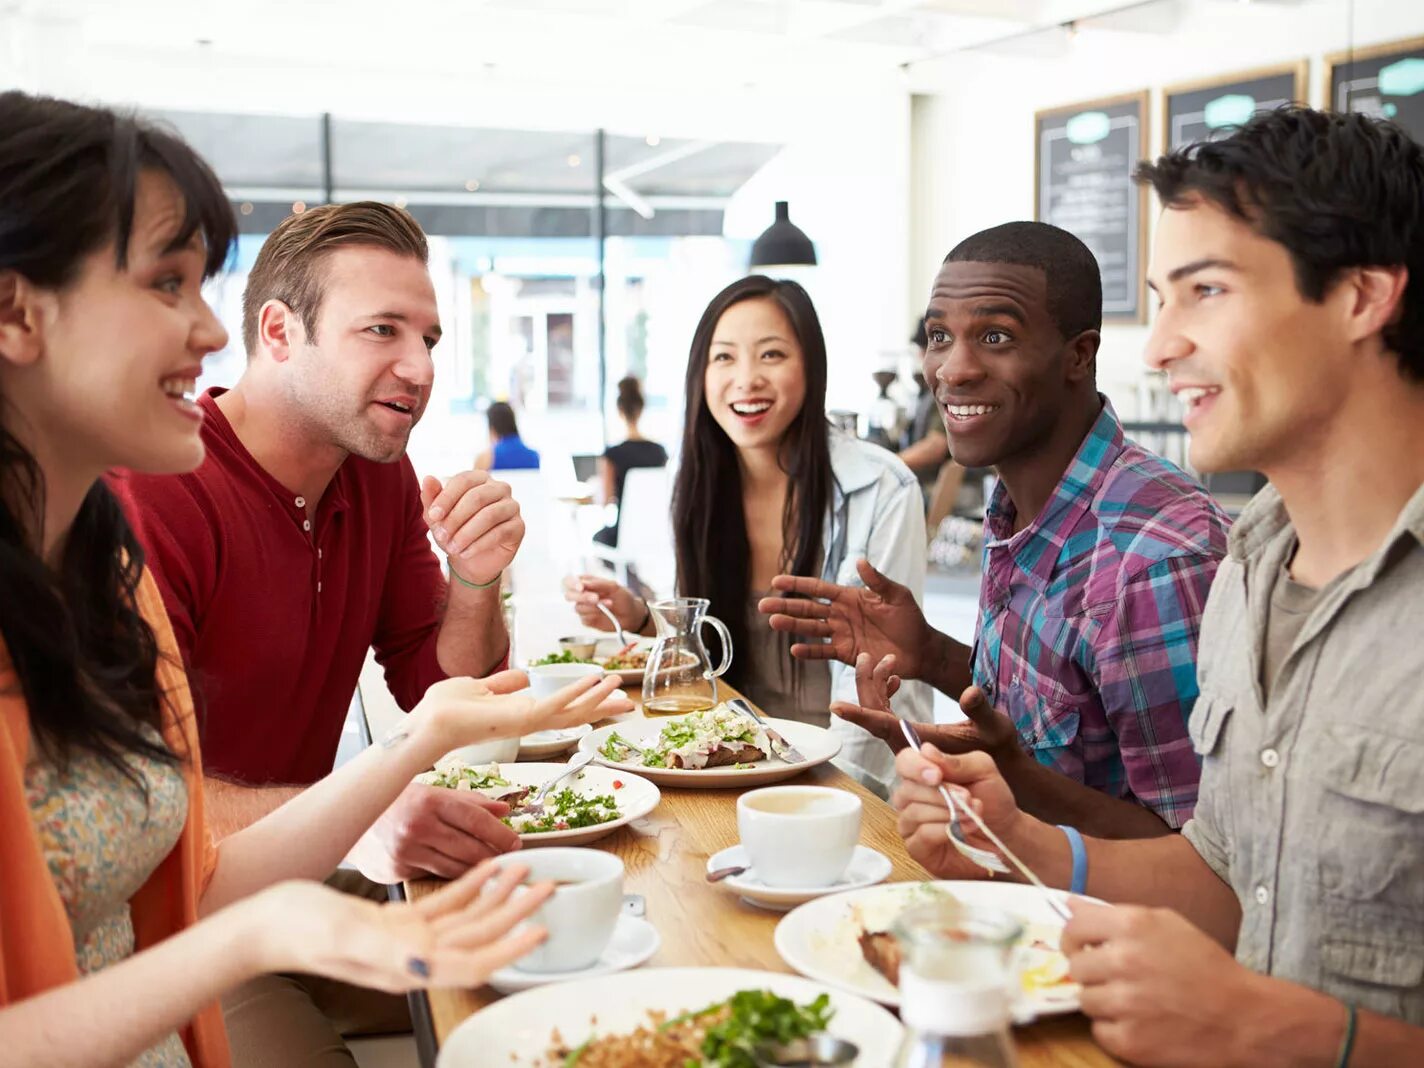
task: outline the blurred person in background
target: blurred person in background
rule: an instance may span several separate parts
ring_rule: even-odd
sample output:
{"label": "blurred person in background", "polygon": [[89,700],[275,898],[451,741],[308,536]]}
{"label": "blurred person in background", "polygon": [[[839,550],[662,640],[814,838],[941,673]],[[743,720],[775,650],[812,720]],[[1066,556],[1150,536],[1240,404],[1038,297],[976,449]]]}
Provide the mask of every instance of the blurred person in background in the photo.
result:
{"label": "blurred person in background", "polygon": [[[914,381],[919,391],[907,430],[898,456],[917,476],[923,491],[927,494],[935,482],[941,468],[950,455],[948,441],[933,390],[920,370],[915,370]],[[917,367],[922,368],[928,343],[924,320],[920,319],[911,340],[917,351]]]}
{"label": "blurred person in background", "polygon": [[618,382],[617,410],[626,427],[626,437],[624,441],[607,449],[598,461],[598,472],[604,504],[613,504],[620,507],[615,521],[595,534],[595,540],[610,546],[617,546],[623,491],[628,471],[637,468],[663,468],[669,459],[663,446],[641,436],[638,425],[645,403],[639,379],[628,375]]}
{"label": "blurred person in background", "polygon": [[[920,598],[925,574],[924,514],[918,485],[907,468],[891,453],[831,428],[825,417],[826,346],[811,299],[797,283],[753,275],[727,286],[706,308],[693,337],[686,376],[686,413],[680,465],[675,481],[672,510],[678,595],[710,599],[710,612],[725,622],[732,636],[734,657],[727,679],[771,715],[829,727],[843,736],[838,765],[884,794],[894,777],[891,749],[858,726],[829,716],[830,701],[855,696],[854,671],[842,664],[798,663],[756,609],[775,575],[786,572],[843,583],[856,582],[855,560],[867,557]],[[609,630],[598,603],[611,608],[627,632],[654,633],[649,605],[611,580],[585,575],[565,582],[583,624]],[[922,721],[931,717],[928,690],[911,684],[904,695],[905,714]]]}
{"label": "blurred person in background", "polygon": [[474,469],[484,471],[513,470],[537,470],[540,466],[539,454],[524,443],[520,436],[515,415],[511,406],[504,402],[495,402],[490,405],[487,413],[490,447],[476,456],[474,463]]}
{"label": "blurred person in background", "polygon": [[[553,889],[547,885],[511,899],[527,867],[487,865],[418,905],[382,906],[318,884],[418,772],[454,746],[593,718],[609,686],[574,686],[543,702],[505,692],[525,681],[515,671],[485,680],[452,679],[435,686],[388,739],[216,846],[206,824],[198,723],[175,637],[144,552],[101,474],[115,466],[158,474],[189,471],[203,462],[205,409],[190,398],[204,358],[226,345],[227,334],[202,297],[201,287],[226,261],[238,227],[213,171],[174,135],[110,111],[9,91],[0,97],[0,430],[0,938],[0,1059],[18,1068],[86,1068],[99,1063],[152,1068],[224,1068],[233,1063],[217,998],[265,972],[297,972],[393,993],[434,985],[472,986],[539,943],[542,931],[515,928]],[[328,1045],[316,1052],[286,1032],[279,1058],[264,1063],[237,1054],[237,1064],[355,1064]]]}

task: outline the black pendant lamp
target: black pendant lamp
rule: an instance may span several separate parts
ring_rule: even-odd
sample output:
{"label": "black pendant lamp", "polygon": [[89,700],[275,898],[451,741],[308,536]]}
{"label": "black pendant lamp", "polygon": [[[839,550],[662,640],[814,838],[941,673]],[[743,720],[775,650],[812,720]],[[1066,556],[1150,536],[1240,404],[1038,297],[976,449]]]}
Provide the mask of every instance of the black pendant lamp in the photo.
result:
{"label": "black pendant lamp", "polygon": [[765,269],[778,267],[815,265],[817,261],[814,245],[804,232],[789,221],[788,202],[778,201],[775,205],[776,220],[757,239],[753,245],[750,258],[750,267]]}

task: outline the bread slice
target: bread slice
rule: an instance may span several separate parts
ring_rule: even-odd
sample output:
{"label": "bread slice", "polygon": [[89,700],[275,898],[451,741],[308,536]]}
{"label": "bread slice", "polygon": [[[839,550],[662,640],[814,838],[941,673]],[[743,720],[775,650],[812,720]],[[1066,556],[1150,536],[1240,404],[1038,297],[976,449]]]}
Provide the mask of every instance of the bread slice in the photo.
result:
{"label": "bread slice", "polygon": [[858,939],[862,954],[867,963],[890,982],[894,986],[898,987],[899,972],[902,958],[901,948],[897,940],[890,932],[884,931],[873,932],[862,929]]}
{"label": "bread slice", "polygon": [[[734,745],[724,744],[717,745],[710,753],[703,768],[728,766],[740,763],[754,763],[765,758],[767,754],[755,746],[743,743]],[[673,753],[670,758],[671,767],[682,769],[686,767],[681,754]]]}

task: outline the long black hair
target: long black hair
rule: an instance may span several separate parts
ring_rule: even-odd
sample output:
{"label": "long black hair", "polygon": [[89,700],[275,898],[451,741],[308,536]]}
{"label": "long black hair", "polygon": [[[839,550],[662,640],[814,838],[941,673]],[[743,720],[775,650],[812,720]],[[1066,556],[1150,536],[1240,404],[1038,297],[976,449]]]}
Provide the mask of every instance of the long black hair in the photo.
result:
{"label": "long black hair", "polygon": [[[705,378],[714,332],[723,313],[737,302],[754,299],[771,299],[785,312],[802,350],[806,381],[804,403],[782,439],[778,461],[790,480],[782,521],[783,541],[782,571],[804,576],[816,575],[823,549],[823,529],[833,490],[825,400],[827,365],[825,341],[814,305],[797,282],[753,275],[732,283],[715,296],[704,312],[694,334],[686,373],[686,411],[681,460],[674,486],[672,506],[678,589],[683,595],[709,598],[711,613],[725,621],[735,649],[747,649],[746,604],[750,591],[750,550],[742,501],[741,477],[735,446],[713,417],[706,402]],[[734,686],[743,684],[746,658],[735,658],[727,677]]]}
{"label": "long black hair", "polygon": [[[0,631],[23,693],[36,742],[63,769],[76,749],[95,753],[137,783],[124,755],[135,751],[170,760],[175,756],[140,733],[141,724],[161,728],[161,701],[155,674],[159,655],[155,635],[135,606],[145,556],[114,496],[98,481],[84,499],[53,568],[41,556],[46,486],[37,461],[8,427],[8,399],[0,395]],[[13,91],[0,94],[0,274],[13,271],[37,287],[60,291],[77,278],[87,257],[113,243],[118,266],[125,269],[139,177],[144,171],[165,174],[182,194],[186,214],[172,244],[177,248],[199,233],[206,243],[204,278],[214,275],[225,263],[236,235],[236,220],[215,174],[179,137],[136,119],[107,110]]]}

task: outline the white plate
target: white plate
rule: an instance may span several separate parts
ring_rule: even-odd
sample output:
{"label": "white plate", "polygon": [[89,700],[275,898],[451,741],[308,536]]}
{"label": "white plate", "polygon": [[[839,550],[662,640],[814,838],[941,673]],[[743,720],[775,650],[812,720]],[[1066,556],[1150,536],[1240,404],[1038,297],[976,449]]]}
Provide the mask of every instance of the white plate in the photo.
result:
{"label": "white plate", "polygon": [[[889,876],[893,865],[884,855],[868,847],[857,845],[846,871],[836,883],[822,887],[793,888],[771,887],[758,880],[754,870],[722,879],[720,885],[739,894],[748,904],[774,911],[785,911],[814,898],[875,885]],[[744,847],[739,844],[723,850],[710,857],[706,866],[708,873],[722,868],[749,865],[750,859]]]}
{"label": "white plate", "polygon": [[730,766],[694,770],[644,767],[636,764],[612,762],[598,752],[613,731],[642,748],[651,745],[665,725],[681,717],[659,717],[649,719],[630,719],[596,730],[579,741],[579,750],[594,752],[598,762],[612,768],[640,775],[660,785],[694,788],[718,788],[760,785],[787,779],[834,758],[841,748],[841,739],[831,731],[795,721],[762,717],[807,759],[790,765],[774,754],[745,768]]}
{"label": "white plate", "polygon": [[[615,655],[624,647],[615,636],[598,639],[595,649],[594,658],[601,666],[603,661]],[[641,687],[644,675],[644,668],[619,671],[609,671],[608,675],[616,675],[623,687]],[[635,640],[635,651],[649,652],[655,642],[655,638],[638,636]],[[545,655],[561,651],[556,647],[539,654],[535,659],[540,659]]]}
{"label": "white plate", "polygon": [[614,975],[540,987],[507,997],[472,1015],[452,1032],[440,1049],[436,1068],[481,1068],[493,1064],[509,1068],[550,1068],[563,1063],[546,1058],[552,1032],[557,1029],[563,1042],[575,1047],[593,1034],[627,1033],[649,1023],[648,1010],[660,1010],[670,1015],[702,1008],[746,989],[764,989],[804,1004],[826,991],[835,1011],[828,1025],[829,1032],[860,1047],[859,1064],[871,1067],[890,1064],[904,1032],[892,1014],[870,1001],[853,995],[824,990],[823,985],[789,974],[730,968],[645,968]]}
{"label": "white plate", "polygon": [[510,994],[539,986],[595,977],[623,971],[639,966],[651,958],[661,946],[661,939],[655,927],[644,919],[620,913],[609,943],[597,962],[586,968],[565,972],[528,972],[511,965],[501,969],[490,976],[489,984],[501,994]]}
{"label": "white plate", "polygon": [[[1064,924],[1043,898],[1043,892],[1031,886],[989,881],[944,881],[929,883],[895,883],[818,898],[796,908],[778,923],[773,941],[782,959],[802,975],[892,1006],[900,1006],[899,991],[865,961],[858,944],[857,912],[872,930],[887,929],[901,910],[931,900],[930,889],[947,891],[965,905],[1001,909],[1025,923],[1025,941],[1042,940],[1056,947]],[[1015,1021],[1023,1024],[1039,1016],[1078,1010],[1080,989],[1075,983],[1020,989],[1011,1007]],[[1027,950],[1024,965],[1054,974],[1066,969],[1066,961],[1055,951]],[[1064,900],[1067,894],[1054,890]]]}
{"label": "white plate", "polygon": [[540,731],[520,738],[518,760],[529,761],[541,760],[561,754],[573,748],[581,738],[591,732],[592,728],[588,723],[576,727],[559,730]]}
{"label": "white plate", "polygon": [[[644,777],[590,764],[571,780],[566,780],[558,789],[569,787],[586,796],[609,794],[615,797],[621,813],[618,819],[593,826],[567,830],[520,834],[521,841],[526,847],[547,845],[576,846],[595,841],[610,834],[618,828],[652,811],[660,802],[660,790]],[[515,785],[537,787],[568,765],[556,763],[507,763],[499,765],[501,776]]]}
{"label": "white plate", "polygon": [[[600,639],[596,647],[595,656],[600,663],[618,653],[623,647],[615,637]],[[631,669],[620,671],[611,671],[607,674],[617,675],[620,679],[621,685],[625,687],[642,687],[645,669]],[[634,651],[650,652],[656,640],[649,637],[637,637]]]}

